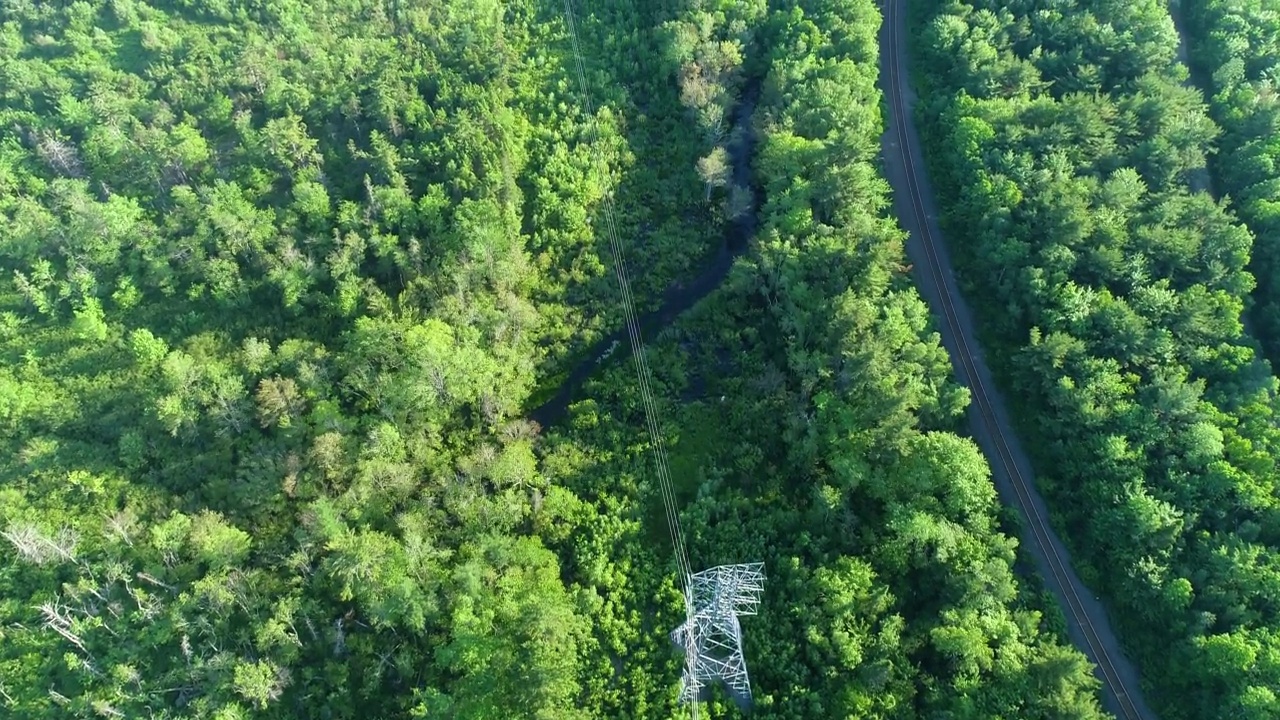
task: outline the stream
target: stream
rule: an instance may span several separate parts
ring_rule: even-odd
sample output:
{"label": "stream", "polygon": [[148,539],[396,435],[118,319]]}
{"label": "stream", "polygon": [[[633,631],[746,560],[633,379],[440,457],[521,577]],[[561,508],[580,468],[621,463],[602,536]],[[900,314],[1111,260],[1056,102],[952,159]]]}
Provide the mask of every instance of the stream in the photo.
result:
{"label": "stream", "polygon": [[[762,193],[753,185],[750,163],[757,141],[751,130],[751,119],[758,101],[760,81],[748,81],[742,99],[733,109],[730,141],[726,146],[731,162],[733,183],[751,189],[750,209],[741,217],[731,221],[725,227],[723,242],[703,270],[689,282],[675,284],[665,292],[659,308],[638,318],[637,322],[642,337],[652,338],[717,288],[728,275],[735,259],[745,251],[756,231]],[[611,359],[626,356],[630,348],[625,324],[589,347],[583,360],[573,368],[551,398],[529,412],[528,416],[545,429],[563,419],[571,402],[584,381]]]}

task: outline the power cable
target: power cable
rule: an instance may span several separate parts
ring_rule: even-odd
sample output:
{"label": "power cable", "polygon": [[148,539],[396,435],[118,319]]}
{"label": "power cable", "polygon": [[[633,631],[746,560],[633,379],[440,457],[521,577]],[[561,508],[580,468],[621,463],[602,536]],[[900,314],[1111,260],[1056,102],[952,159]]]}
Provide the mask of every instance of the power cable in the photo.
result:
{"label": "power cable", "polygon": [[[605,231],[613,255],[615,272],[622,295],[624,316],[635,363],[647,428],[651,436],[651,443],[668,522],[682,575],[681,582],[682,586],[687,584],[691,570],[679,521],[666,451],[650,384],[651,372],[648,365],[631,292],[629,279],[615,217],[612,194],[606,190],[603,199]],[[589,129],[599,171],[605,173],[603,153],[599,148],[598,124],[588,90],[571,1],[565,0],[566,18],[574,51],[576,71],[583,98],[583,103],[590,118]]]}
{"label": "power cable", "polygon": [[[665,445],[650,384],[651,372],[649,368],[631,293],[628,275],[614,212],[612,193],[606,188],[602,202],[605,230],[613,257],[615,273],[620,289],[625,320],[635,364],[647,429],[649,434],[667,522],[675,552],[680,584],[685,600],[687,621],[692,614],[689,586],[692,573],[681,528]],[[565,17],[575,60],[575,68],[584,106],[589,120],[590,141],[598,171],[604,179],[607,175],[607,167],[599,140],[598,122],[588,87],[571,0],[564,0]],[[692,717],[696,720],[699,714],[697,699],[690,703]],[[689,676],[693,677],[693,654],[686,654],[686,661],[690,671]]]}

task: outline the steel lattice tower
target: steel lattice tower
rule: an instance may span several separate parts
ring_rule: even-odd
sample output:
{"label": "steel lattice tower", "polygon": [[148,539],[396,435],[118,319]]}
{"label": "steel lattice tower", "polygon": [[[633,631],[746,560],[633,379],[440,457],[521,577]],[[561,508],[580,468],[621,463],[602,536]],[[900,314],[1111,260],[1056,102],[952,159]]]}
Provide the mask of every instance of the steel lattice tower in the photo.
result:
{"label": "steel lattice tower", "polygon": [[686,667],[679,696],[683,703],[708,699],[710,684],[716,680],[722,681],[737,705],[744,710],[751,705],[751,689],[742,649],[739,616],[756,614],[764,582],[763,562],[713,567],[690,576],[686,596],[687,620],[670,635],[672,639],[686,654]]}

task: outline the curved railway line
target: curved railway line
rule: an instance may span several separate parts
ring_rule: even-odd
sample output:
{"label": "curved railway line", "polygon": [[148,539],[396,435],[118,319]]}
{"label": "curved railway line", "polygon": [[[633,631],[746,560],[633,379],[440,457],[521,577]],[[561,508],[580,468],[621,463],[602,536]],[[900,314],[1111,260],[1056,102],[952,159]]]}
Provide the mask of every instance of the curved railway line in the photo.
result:
{"label": "curved railway line", "polygon": [[1049,586],[1064,607],[1073,639],[1094,663],[1106,693],[1106,703],[1120,720],[1156,720],[1141,696],[1136,672],[1121,652],[1104,611],[1070,568],[1066,550],[1048,523],[1043,503],[1032,485],[1024,456],[1002,415],[1003,407],[973,338],[972,322],[950,274],[935,219],[925,210],[929,191],[916,162],[923,157],[908,117],[905,37],[907,25],[903,10],[904,0],[885,0],[881,45],[881,84],[889,99],[890,123],[883,145],[885,161],[887,174],[892,185],[902,224],[918,242],[912,249],[918,276],[920,289],[942,321],[940,329],[961,380],[970,388],[973,399],[970,416],[975,436],[988,456],[997,485],[1007,502],[1012,498],[1021,512],[1032,551]]}

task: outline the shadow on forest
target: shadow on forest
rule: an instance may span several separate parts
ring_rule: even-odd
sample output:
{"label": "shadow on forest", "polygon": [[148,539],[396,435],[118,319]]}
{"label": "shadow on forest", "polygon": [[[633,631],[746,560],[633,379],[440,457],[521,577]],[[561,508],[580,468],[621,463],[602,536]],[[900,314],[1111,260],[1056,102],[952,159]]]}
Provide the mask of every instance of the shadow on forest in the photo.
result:
{"label": "shadow on forest", "polygon": [[[700,273],[687,283],[678,283],[664,293],[659,308],[638,318],[637,323],[641,337],[652,337],[671,325],[677,318],[719,287],[728,275],[735,259],[744,253],[757,228],[761,192],[752,182],[750,164],[757,140],[751,130],[751,119],[757,104],[761,82],[753,78],[745,87],[742,100],[734,107],[732,140],[726,145],[733,165],[733,183],[751,190],[751,200],[749,210],[726,225],[722,243]],[[623,327],[602,338],[585,351],[585,359],[572,369],[550,398],[529,413],[529,417],[545,428],[563,419],[573,397],[584,381],[611,360],[620,360],[630,355],[627,327]],[[626,191],[625,181],[619,194]]]}
{"label": "shadow on forest", "polygon": [[[714,222],[709,204],[701,201],[702,184],[693,170],[700,151],[683,140],[696,131],[674,80],[680,69],[657,46],[641,54],[599,39],[602,20],[595,13],[625,12],[642,15],[652,12],[661,17],[614,19],[613,23],[657,30],[664,20],[675,18],[665,10],[636,7],[627,10],[606,6],[578,14],[579,46],[588,67],[605,65],[622,96],[627,96],[636,113],[623,124],[625,144],[637,152],[637,165],[623,174],[615,190],[622,249],[636,308],[640,336],[651,339],[722,284],[737,257],[744,253],[756,228],[761,193],[753,186],[750,163],[757,143],[750,126],[763,79],[748,70],[741,96],[729,115],[730,126],[725,145],[730,157],[733,184],[750,189],[750,207],[740,218],[726,223],[718,243],[707,232],[698,233],[696,250],[670,241],[671,231]],[[630,355],[628,333],[615,303],[609,303],[611,317],[594,318],[613,331],[589,345],[571,340],[569,352],[554,363],[528,401],[526,416],[547,427],[562,420],[584,381],[599,370]],[[617,299],[620,293],[615,274],[610,270],[570,290],[570,295]],[[612,270],[614,262],[602,232],[595,240],[595,248],[604,265]],[[553,3],[540,10],[546,21],[561,18],[562,9]],[[571,51],[567,38],[560,49],[566,70],[573,65]],[[632,34],[632,42],[661,42],[647,31]],[[655,254],[653,243],[671,244]],[[603,88],[591,87],[593,96]]]}

